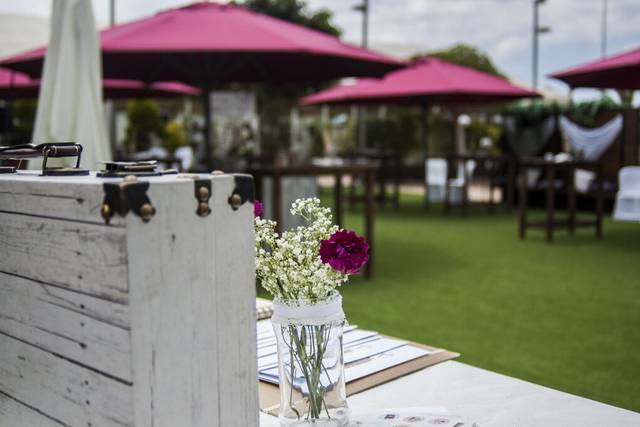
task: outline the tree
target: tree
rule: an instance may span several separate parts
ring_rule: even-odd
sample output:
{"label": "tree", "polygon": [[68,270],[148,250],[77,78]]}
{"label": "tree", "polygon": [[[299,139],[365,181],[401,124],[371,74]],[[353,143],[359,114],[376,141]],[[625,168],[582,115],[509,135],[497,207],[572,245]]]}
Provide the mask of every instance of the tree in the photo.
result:
{"label": "tree", "polygon": [[[438,58],[453,63],[464,66],[499,77],[506,78],[506,75],[497,69],[488,55],[484,53],[472,46],[464,44],[457,44],[449,48],[430,52],[425,55]],[[425,54],[419,54],[412,57],[413,60]]]}
{"label": "tree", "polygon": [[308,10],[306,0],[245,0],[242,4],[246,7],[257,12],[262,13],[287,21],[291,22],[316,30],[335,36],[339,36],[342,31],[331,23],[332,13],[327,9],[321,9],[313,12]]}
{"label": "tree", "polygon": [[128,122],[126,133],[125,147],[131,152],[148,150],[151,146],[153,137],[164,137],[164,127],[158,103],[152,99],[129,100],[126,107]]}

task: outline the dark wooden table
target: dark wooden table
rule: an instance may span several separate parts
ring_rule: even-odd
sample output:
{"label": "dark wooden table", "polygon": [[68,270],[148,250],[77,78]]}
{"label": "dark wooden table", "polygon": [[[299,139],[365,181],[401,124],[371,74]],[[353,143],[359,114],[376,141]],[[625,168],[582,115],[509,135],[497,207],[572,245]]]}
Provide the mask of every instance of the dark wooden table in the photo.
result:
{"label": "dark wooden table", "polygon": [[[567,229],[572,236],[577,227],[594,227],[596,238],[602,238],[603,205],[602,166],[600,162],[573,161],[557,163],[553,161],[548,161],[542,158],[526,158],[519,161],[520,182],[519,207],[519,239],[525,239],[527,228],[541,228],[545,230],[546,240],[552,243],[555,230],[560,229]],[[595,213],[594,218],[587,220],[576,220],[576,211],[575,169],[583,169],[595,172],[595,191],[589,194],[595,198]],[[545,179],[547,184],[545,190],[545,219],[540,221],[531,221],[527,219],[527,207],[528,185],[527,172],[528,168],[543,168]],[[557,219],[556,214],[556,194],[559,190],[555,187],[555,179],[563,172],[567,179],[564,190],[566,192],[568,212],[566,218]]]}
{"label": "dark wooden table", "polygon": [[351,165],[329,166],[321,166],[309,165],[305,166],[283,167],[264,166],[252,168],[249,172],[255,177],[256,193],[259,200],[262,196],[262,179],[269,176],[272,180],[272,190],[271,201],[273,208],[273,218],[277,223],[277,231],[281,233],[282,207],[282,193],[281,178],[289,176],[316,176],[331,175],[335,176],[334,201],[334,218],[337,225],[343,227],[343,208],[342,177],[345,175],[362,176],[365,183],[364,236],[370,246],[369,261],[365,267],[365,277],[369,279],[373,273],[374,233],[373,215],[374,201],[373,191],[374,177],[377,167],[369,164],[353,164]]}
{"label": "dark wooden table", "polygon": [[[366,163],[376,167],[376,178],[378,185],[378,194],[373,196],[381,208],[386,207],[387,201],[391,202],[393,209],[397,211],[399,209],[400,191],[400,185],[403,173],[403,165],[400,157],[393,155],[378,155],[370,154],[355,158],[366,159]],[[356,180],[352,180],[350,187],[348,196],[350,209],[354,209],[356,204],[364,202],[364,197],[357,194],[356,190],[357,184]],[[392,186],[391,195],[388,195],[387,188],[389,182]],[[357,161],[351,164],[357,164]]]}
{"label": "dark wooden table", "polygon": [[[481,162],[490,165],[488,166],[489,180],[489,187],[490,193],[489,200],[486,204],[490,212],[493,212],[495,204],[494,199],[494,192],[496,185],[496,179],[499,175],[499,170],[503,165],[506,166],[507,172],[506,183],[505,187],[506,193],[503,197],[503,203],[508,210],[512,209],[514,205],[515,193],[515,183],[516,169],[514,157],[510,155],[489,156],[475,155],[456,155],[447,157],[447,172],[449,176],[450,171],[457,171],[457,167],[462,167],[464,180],[462,192],[462,202],[460,206],[463,216],[467,214],[470,203],[468,194],[469,178],[466,163],[471,160],[475,161],[478,166]],[[452,206],[451,201],[449,184],[445,186],[444,208],[445,213],[449,213]]]}

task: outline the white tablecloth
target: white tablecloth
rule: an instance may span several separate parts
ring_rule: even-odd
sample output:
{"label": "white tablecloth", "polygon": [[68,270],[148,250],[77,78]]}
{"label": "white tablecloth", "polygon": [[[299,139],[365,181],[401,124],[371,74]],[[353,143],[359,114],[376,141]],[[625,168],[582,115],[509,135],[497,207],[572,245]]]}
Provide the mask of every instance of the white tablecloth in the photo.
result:
{"label": "white tablecloth", "polygon": [[[348,401],[351,408],[355,410],[429,406],[441,406],[447,408],[452,415],[458,415],[471,422],[476,422],[479,427],[575,427],[640,426],[640,414],[488,371],[453,361],[447,361],[350,397]],[[260,413],[260,427],[279,427],[277,418]]]}

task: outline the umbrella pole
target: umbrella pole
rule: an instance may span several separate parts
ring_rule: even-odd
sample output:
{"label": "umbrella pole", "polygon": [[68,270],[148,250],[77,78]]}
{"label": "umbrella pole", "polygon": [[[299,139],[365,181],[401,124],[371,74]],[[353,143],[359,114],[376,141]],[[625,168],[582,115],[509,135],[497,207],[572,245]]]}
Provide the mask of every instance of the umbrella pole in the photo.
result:
{"label": "umbrella pole", "polygon": [[421,144],[422,160],[424,167],[424,183],[425,187],[424,198],[424,204],[425,208],[429,206],[428,195],[428,182],[427,178],[428,174],[427,166],[428,154],[428,127],[427,106],[426,102],[422,102],[420,106],[420,119],[421,127],[420,125],[421,135]]}
{"label": "umbrella pole", "polygon": [[212,123],[210,99],[210,87],[207,81],[201,85],[201,98],[203,103],[204,119],[204,142],[205,164],[208,171],[213,170],[212,153]]}

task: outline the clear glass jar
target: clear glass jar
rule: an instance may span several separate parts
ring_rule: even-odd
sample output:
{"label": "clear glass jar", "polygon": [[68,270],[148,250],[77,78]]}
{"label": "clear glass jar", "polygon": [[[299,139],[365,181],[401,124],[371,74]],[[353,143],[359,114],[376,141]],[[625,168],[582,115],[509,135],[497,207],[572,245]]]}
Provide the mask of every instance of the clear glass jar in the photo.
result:
{"label": "clear glass jar", "polygon": [[340,295],[336,292],[323,302],[312,302],[307,300],[285,301],[274,300],[274,314],[272,321],[277,340],[280,396],[280,424],[285,427],[301,427],[305,426],[324,427],[338,427],[347,426],[349,421],[349,411],[346,399],[342,336],[346,321],[342,309]]}

